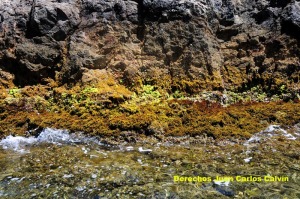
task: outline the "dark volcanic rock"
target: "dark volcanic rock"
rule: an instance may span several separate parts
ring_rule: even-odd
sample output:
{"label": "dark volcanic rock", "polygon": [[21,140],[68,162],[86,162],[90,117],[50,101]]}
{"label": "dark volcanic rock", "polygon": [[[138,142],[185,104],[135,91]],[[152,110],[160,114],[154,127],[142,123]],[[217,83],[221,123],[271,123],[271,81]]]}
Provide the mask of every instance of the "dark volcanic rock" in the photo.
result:
{"label": "dark volcanic rock", "polygon": [[179,90],[193,94],[203,90],[246,90],[254,86],[259,86],[267,90],[274,91],[284,84],[289,88],[298,88],[299,69],[300,1],[291,1],[266,0],[257,2],[250,0],[142,0],[137,1],[121,0],[100,1],[88,0],[79,1],[75,0],[1,0],[0,5],[0,69],[13,75],[16,85],[22,85],[44,83],[50,78],[62,83],[79,80],[83,71],[104,69],[113,73],[129,86],[138,85],[133,83],[155,84],[170,91]]}
{"label": "dark volcanic rock", "polygon": [[[37,43],[25,42],[27,43],[21,43],[16,45],[15,54],[16,58],[15,59],[19,65],[19,68],[12,69],[17,76],[19,82],[16,83],[25,84],[27,83],[32,84],[40,82],[43,78],[48,77],[54,78],[55,74],[54,75],[55,68],[60,61],[61,57],[59,47],[58,45],[54,45],[54,43],[47,43],[41,42],[41,44]],[[29,77],[25,75],[24,74],[30,75]]]}
{"label": "dark volcanic rock", "polygon": [[300,2],[294,2],[290,4],[284,9],[284,11],[282,17],[283,17],[282,24],[282,30],[283,32],[299,39],[300,39]]}
{"label": "dark volcanic rock", "polygon": [[32,6],[29,19],[27,23],[27,37],[31,38],[37,36],[41,36],[48,35],[58,41],[65,40],[72,30],[78,25],[80,21],[79,12],[78,8],[74,5],[70,3],[55,3],[43,2],[35,1],[33,6]]}

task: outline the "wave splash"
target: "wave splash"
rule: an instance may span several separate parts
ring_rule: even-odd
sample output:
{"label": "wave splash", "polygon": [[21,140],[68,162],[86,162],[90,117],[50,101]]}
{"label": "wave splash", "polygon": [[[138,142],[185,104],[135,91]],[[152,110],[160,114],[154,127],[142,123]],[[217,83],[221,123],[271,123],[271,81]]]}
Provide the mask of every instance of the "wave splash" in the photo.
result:
{"label": "wave splash", "polygon": [[[292,140],[296,140],[298,136],[299,137],[300,137],[298,132],[294,132],[293,134],[289,133],[279,125],[271,125],[262,131],[253,135],[250,139],[245,142],[244,145],[246,146],[252,143],[258,143],[262,140],[265,140],[273,138],[271,137],[281,136],[285,137],[287,139]],[[298,131],[297,125],[296,125],[295,124],[294,128],[297,128]]]}
{"label": "wave splash", "polygon": [[33,145],[44,143],[49,143],[58,145],[67,144],[89,144],[93,143],[99,145],[103,145],[96,137],[92,138],[86,137],[81,133],[70,133],[69,131],[50,128],[45,128],[37,137],[29,136],[31,137],[15,136],[10,135],[0,141],[0,145],[3,149],[16,151],[21,153],[25,153],[29,152],[29,151],[25,149]]}
{"label": "wave splash", "polygon": [[35,144],[37,141],[37,139],[33,137],[26,138],[21,136],[14,136],[10,135],[5,138],[6,139],[1,140],[0,145],[3,149],[7,149],[17,151],[21,153],[24,153],[28,151],[24,148],[27,146],[29,146]]}
{"label": "wave splash", "polygon": [[[58,145],[73,145],[80,144],[89,145],[93,144],[99,146],[108,146],[103,143],[101,143],[97,137],[88,137],[81,133],[71,133],[67,130],[63,130],[50,128],[45,128],[37,137],[29,136],[31,137],[14,136],[10,135],[0,141],[0,146],[5,150],[11,150],[22,153],[29,153],[29,146],[37,145],[43,143],[48,143]],[[243,144],[247,149],[246,154],[250,153],[252,147],[262,142],[274,138],[272,137],[283,136],[290,140],[295,140],[300,138],[300,123],[292,127],[294,130],[292,133],[286,130],[279,125],[271,125],[264,130],[255,134],[248,140]],[[145,150],[140,147],[138,151],[141,152],[149,152],[152,150]],[[134,150],[134,147],[127,147],[124,151],[129,151]],[[250,161],[250,159],[245,159],[246,163]]]}
{"label": "wave splash", "polygon": [[[279,136],[283,136],[284,137],[288,140],[296,140],[300,138],[300,122],[292,127],[289,128],[293,130],[289,132],[281,126],[279,125],[271,125],[269,126],[264,130],[255,134],[243,144],[246,148],[246,155],[249,156],[252,152],[253,150],[257,150],[256,149],[257,144],[263,143],[264,141],[268,141]],[[248,157],[243,160],[247,163],[249,163],[251,161],[252,157]]]}

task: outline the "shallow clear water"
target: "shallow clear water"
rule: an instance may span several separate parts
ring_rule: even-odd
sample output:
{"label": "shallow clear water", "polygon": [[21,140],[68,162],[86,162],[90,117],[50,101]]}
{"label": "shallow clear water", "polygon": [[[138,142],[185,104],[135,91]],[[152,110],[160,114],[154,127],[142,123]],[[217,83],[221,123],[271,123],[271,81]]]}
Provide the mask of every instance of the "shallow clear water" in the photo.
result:
{"label": "shallow clear water", "polygon": [[[249,140],[237,142],[221,141],[212,143],[186,144],[174,144],[164,143],[146,144],[138,143],[133,145],[124,143],[118,146],[111,146],[102,144],[100,139],[85,137],[82,133],[71,134],[67,131],[47,128],[37,138],[31,137],[27,138],[9,136],[0,142],[0,198],[300,198],[300,159],[299,126],[281,128],[280,126],[272,125],[265,130],[254,135]],[[188,178],[183,182],[174,182],[174,176],[187,177],[195,177],[208,180],[204,182],[188,182]],[[216,180],[216,176],[223,177],[228,176],[227,180]],[[269,181],[271,177],[277,177],[276,181]],[[262,181],[254,181],[260,177]],[[287,176],[288,181],[278,181],[286,179]]]}

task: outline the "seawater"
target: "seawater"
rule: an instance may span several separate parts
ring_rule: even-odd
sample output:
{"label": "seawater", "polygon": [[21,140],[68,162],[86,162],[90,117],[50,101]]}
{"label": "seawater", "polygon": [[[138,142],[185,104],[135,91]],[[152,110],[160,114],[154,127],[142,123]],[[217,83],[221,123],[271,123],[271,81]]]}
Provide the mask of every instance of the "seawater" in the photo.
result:
{"label": "seawater", "polygon": [[256,133],[248,140],[237,142],[229,142],[225,144],[213,143],[203,144],[173,144],[167,143],[145,144],[141,143],[131,144],[126,143],[112,146],[102,143],[100,137],[88,137],[82,133],[71,133],[65,130],[46,128],[36,137],[8,136],[0,141],[0,198],[228,198],[232,197],[243,198],[259,197],[264,198],[300,198],[299,125],[284,128],[278,125],[271,125],[263,131]]}

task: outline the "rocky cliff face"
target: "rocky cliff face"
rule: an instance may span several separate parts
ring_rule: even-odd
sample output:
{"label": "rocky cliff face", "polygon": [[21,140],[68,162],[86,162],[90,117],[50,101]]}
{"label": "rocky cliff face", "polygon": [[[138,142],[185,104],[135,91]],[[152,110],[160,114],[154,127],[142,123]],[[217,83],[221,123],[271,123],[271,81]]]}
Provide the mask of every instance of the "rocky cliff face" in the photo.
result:
{"label": "rocky cliff face", "polygon": [[97,70],[104,70],[114,75],[116,79],[132,89],[143,84],[151,84],[170,92],[180,91],[192,94],[205,90],[224,90],[243,91],[255,86],[275,93],[282,86],[294,91],[299,90],[300,62],[300,1],[290,0],[285,1],[273,0],[254,1],[250,0],[140,0],[133,1],[117,0],[1,0],[0,5],[0,87],[19,86],[38,84],[46,84],[53,79],[60,84],[76,81],[101,81],[98,76],[93,76]]}

